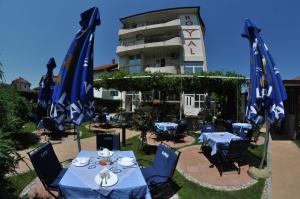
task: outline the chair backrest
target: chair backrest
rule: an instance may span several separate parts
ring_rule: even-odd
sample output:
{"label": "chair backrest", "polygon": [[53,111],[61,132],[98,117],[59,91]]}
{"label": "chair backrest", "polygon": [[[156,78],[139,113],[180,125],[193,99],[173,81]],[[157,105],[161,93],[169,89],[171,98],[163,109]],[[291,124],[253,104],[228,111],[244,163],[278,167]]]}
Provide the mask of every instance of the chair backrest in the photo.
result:
{"label": "chair backrest", "polygon": [[51,143],[49,142],[48,142],[28,153],[28,154],[34,168],[38,176],[45,187],[46,189],[50,187],[51,187],[51,183],[57,178],[59,174],[62,170],[62,167],[54,151]]}
{"label": "chair backrest", "polygon": [[247,140],[251,140],[251,139],[253,135],[253,129],[243,128],[241,128],[238,136],[242,138]]}
{"label": "chair backrest", "polygon": [[169,177],[165,179],[167,180],[172,177],[176,168],[180,153],[179,151],[174,151],[169,147],[163,144],[160,144],[158,147],[154,161],[152,166],[156,171],[157,174],[163,176],[167,176]]}
{"label": "chair backrest", "polygon": [[176,129],[176,134],[184,134],[187,128],[187,122],[184,120],[180,120],[178,123],[178,125]]}
{"label": "chair backrest", "polygon": [[202,134],[203,133],[215,132],[215,127],[213,125],[207,124],[203,126],[201,130]]}
{"label": "chair backrest", "polygon": [[58,129],[56,124],[52,119],[48,117],[45,117],[42,119],[44,127],[48,130],[53,133],[58,133],[62,132],[62,131]]}
{"label": "chair backrest", "polygon": [[109,134],[97,133],[96,136],[96,144],[97,150],[101,147],[106,148],[110,150],[120,150],[120,134]]}
{"label": "chair backrest", "polygon": [[230,159],[234,158],[238,158],[243,156],[247,153],[249,145],[249,141],[247,140],[234,139],[230,142],[228,151],[226,155],[226,158]]}

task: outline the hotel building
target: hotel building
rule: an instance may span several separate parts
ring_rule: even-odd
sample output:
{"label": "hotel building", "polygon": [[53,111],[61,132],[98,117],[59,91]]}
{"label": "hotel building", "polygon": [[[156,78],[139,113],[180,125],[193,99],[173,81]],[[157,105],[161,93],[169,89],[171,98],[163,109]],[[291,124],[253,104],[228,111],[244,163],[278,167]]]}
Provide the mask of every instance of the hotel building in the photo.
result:
{"label": "hotel building", "polygon": [[[122,27],[118,33],[120,43],[117,47],[116,52],[119,57],[119,69],[125,70],[131,73],[136,73],[145,71],[152,72],[158,72],[170,74],[194,74],[203,71],[207,71],[207,65],[204,41],[205,26],[200,16],[200,7],[179,7],[174,8],[152,11],[121,18]],[[181,104],[185,115],[197,115],[203,106],[205,95],[196,93],[182,93],[182,96],[169,96],[167,103]],[[133,111],[136,107],[145,97],[139,92],[122,92],[122,106],[128,111]],[[159,97],[159,93],[152,91],[152,98]],[[144,94],[149,96],[149,93],[142,93]]]}

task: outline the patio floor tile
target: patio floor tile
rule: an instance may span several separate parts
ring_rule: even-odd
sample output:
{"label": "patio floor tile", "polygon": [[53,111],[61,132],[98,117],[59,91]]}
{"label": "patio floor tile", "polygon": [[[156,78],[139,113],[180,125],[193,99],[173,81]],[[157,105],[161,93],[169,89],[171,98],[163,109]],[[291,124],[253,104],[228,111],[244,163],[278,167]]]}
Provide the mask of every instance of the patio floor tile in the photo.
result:
{"label": "patio floor tile", "polygon": [[241,171],[240,175],[233,167],[227,168],[223,171],[223,175],[221,176],[216,166],[212,166],[213,160],[202,152],[199,145],[194,146],[188,147],[181,150],[182,152],[179,161],[178,165],[178,169],[186,176],[191,178],[198,183],[202,185],[208,185],[208,187],[214,187],[220,189],[238,189],[249,185],[255,182],[247,173],[249,167],[246,165],[241,167]]}

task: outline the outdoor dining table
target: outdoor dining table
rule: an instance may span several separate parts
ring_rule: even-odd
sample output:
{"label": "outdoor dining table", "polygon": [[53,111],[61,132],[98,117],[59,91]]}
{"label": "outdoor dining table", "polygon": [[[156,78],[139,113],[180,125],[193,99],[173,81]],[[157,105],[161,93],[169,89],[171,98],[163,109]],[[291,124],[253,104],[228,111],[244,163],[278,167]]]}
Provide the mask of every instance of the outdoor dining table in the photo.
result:
{"label": "outdoor dining table", "polygon": [[240,137],[235,135],[228,132],[212,132],[208,133],[203,133],[199,136],[198,141],[198,143],[203,144],[207,143],[211,148],[211,156],[215,155],[216,154],[218,149],[218,145],[222,144],[225,145],[229,145],[230,141],[233,139],[243,139]]}
{"label": "outdoor dining table", "polygon": [[[100,199],[104,198],[121,199],[137,198],[141,198],[152,199],[146,182],[137,163],[135,166],[129,167],[124,167],[115,163],[114,166],[120,171],[116,172],[118,178],[118,182],[114,185],[109,187],[105,187],[101,186],[95,182],[95,178],[98,173],[105,167],[110,168],[110,166],[103,166],[99,165],[100,158],[97,153],[97,151],[89,151],[81,150],[77,157],[88,157],[91,159],[90,163],[86,166],[80,167],[71,165],[61,180],[59,184],[60,189],[62,193],[65,198],[72,198],[76,199],[81,198],[95,198]],[[120,151],[116,152],[118,157],[130,157],[135,159],[134,153],[131,151]]]}
{"label": "outdoor dining table", "polygon": [[167,132],[173,131],[177,129],[178,124],[170,122],[157,122],[153,125],[160,131],[158,132],[167,133],[169,133]]}

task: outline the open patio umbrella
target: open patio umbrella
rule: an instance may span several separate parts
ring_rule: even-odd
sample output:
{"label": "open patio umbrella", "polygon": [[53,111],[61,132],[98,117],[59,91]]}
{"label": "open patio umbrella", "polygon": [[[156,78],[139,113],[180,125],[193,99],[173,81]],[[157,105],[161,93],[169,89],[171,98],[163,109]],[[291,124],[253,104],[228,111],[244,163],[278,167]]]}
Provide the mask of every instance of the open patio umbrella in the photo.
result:
{"label": "open patio umbrella", "polygon": [[244,30],[242,36],[248,39],[250,43],[250,83],[246,113],[247,119],[256,124],[261,124],[266,121],[266,135],[264,152],[262,160],[260,165],[260,169],[262,168],[267,149],[269,137],[269,127],[273,124],[279,122],[284,118],[284,107],[283,102],[287,97],[285,89],[278,69],[276,66],[267,46],[264,42],[259,33],[262,30],[258,28],[248,19],[245,19]]}
{"label": "open patio umbrella", "polygon": [[43,76],[40,82],[40,90],[38,94],[38,105],[42,107],[43,108],[48,110],[48,106],[49,108],[52,102],[52,96],[55,83],[54,84],[53,77],[53,70],[56,66],[55,60],[52,56],[48,61],[47,66],[47,71],[46,75]]}
{"label": "open patio umbrella", "polygon": [[93,56],[94,34],[96,26],[100,24],[100,15],[98,9],[94,7],[81,14],[81,20],[80,22],[81,28],[77,33],[70,47],[61,67],[58,78],[58,81],[55,85],[54,92],[52,98],[53,102],[52,103],[50,116],[57,124],[58,128],[62,130],[65,122],[70,122],[76,125],[78,147],[79,151],[81,150],[79,134],[80,124],[85,121],[87,121],[92,118],[94,111],[93,86]]}

